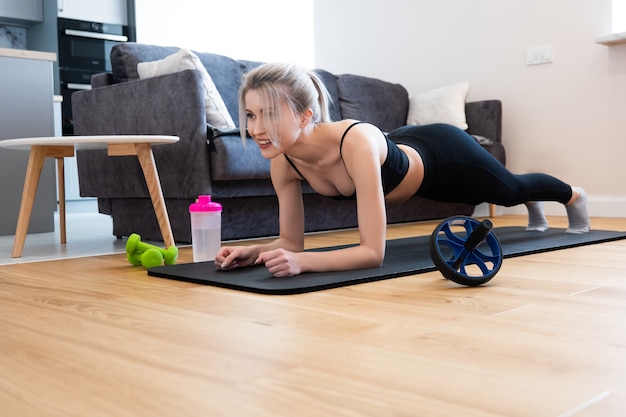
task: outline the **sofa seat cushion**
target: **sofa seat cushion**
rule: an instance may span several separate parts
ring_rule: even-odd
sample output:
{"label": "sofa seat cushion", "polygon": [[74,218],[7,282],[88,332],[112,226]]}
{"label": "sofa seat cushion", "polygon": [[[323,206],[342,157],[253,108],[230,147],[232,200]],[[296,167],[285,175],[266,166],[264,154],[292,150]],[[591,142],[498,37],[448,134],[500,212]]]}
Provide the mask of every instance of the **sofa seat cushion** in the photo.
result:
{"label": "sofa seat cushion", "polygon": [[408,91],[401,84],[395,84],[372,78],[348,74],[337,76],[337,83],[342,119],[354,119],[371,123],[377,126],[384,131],[388,132],[406,124],[409,105]]}
{"label": "sofa seat cushion", "polygon": [[262,156],[258,147],[252,139],[247,139],[244,146],[239,136],[232,135],[218,136],[210,141],[210,159],[211,177],[213,181],[249,180],[258,179],[270,179],[270,161]]}

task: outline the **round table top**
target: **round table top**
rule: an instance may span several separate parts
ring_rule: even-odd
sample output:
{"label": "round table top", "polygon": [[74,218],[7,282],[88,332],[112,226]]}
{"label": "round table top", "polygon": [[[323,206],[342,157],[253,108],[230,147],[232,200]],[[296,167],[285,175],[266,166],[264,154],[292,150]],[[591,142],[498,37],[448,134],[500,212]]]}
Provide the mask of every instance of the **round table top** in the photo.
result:
{"label": "round table top", "polygon": [[0,140],[0,147],[15,149],[29,150],[31,146],[74,146],[75,150],[98,149],[106,149],[108,145],[115,144],[131,144],[148,143],[152,145],[176,143],[180,138],[176,136],[150,135],[95,135],[93,136],[70,136],[48,137],[41,137],[23,138]]}

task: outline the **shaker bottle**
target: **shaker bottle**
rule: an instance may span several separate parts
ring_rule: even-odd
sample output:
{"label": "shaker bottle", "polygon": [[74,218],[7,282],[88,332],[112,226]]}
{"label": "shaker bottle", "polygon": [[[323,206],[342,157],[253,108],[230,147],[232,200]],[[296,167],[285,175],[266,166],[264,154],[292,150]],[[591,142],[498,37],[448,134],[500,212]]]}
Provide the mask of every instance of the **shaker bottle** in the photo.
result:
{"label": "shaker bottle", "polygon": [[211,196],[207,195],[202,195],[198,197],[197,201],[189,206],[189,210],[191,219],[193,262],[213,261],[221,245],[221,216],[222,208],[221,204],[211,201]]}

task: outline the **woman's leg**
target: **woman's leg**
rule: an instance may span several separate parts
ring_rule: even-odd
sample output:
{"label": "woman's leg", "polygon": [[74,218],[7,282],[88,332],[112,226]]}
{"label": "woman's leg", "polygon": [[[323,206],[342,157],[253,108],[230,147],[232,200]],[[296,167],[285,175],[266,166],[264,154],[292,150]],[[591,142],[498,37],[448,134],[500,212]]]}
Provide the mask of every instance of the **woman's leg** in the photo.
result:
{"label": "woman's leg", "polygon": [[528,211],[528,224],[526,228],[527,231],[544,231],[548,230],[549,226],[543,210],[543,201],[533,201],[524,203]]}
{"label": "woman's leg", "polygon": [[578,234],[583,233],[588,233],[590,229],[590,224],[587,206],[587,196],[585,190],[579,187],[574,187],[574,194],[571,200],[566,205],[566,209],[569,222],[569,226],[566,232]]}
{"label": "woman's leg", "polygon": [[424,159],[425,174],[423,183],[417,194],[424,197],[440,201],[459,202],[475,205],[485,202],[506,206],[526,204],[529,210],[529,230],[546,230],[547,225],[541,204],[534,202],[547,201],[555,201],[565,204],[579,202],[567,206],[571,232],[584,232],[585,224],[588,231],[588,217],[586,211],[586,199],[578,199],[572,187],[557,178],[543,173],[513,174],[483,148],[467,133],[453,126],[441,124],[403,127],[390,133],[389,138],[398,143],[404,143],[414,147]]}

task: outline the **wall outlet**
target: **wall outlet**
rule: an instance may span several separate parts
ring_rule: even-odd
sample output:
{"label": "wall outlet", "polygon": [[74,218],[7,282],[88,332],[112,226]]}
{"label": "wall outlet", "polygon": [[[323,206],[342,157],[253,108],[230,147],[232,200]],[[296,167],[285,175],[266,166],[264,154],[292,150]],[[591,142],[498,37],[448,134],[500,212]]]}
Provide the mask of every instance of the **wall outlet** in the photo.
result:
{"label": "wall outlet", "polygon": [[528,48],[526,54],[526,61],[527,65],[533,65],[549,63],[553,62],[553,46],[542,46],[540,47],[536,47]]}

